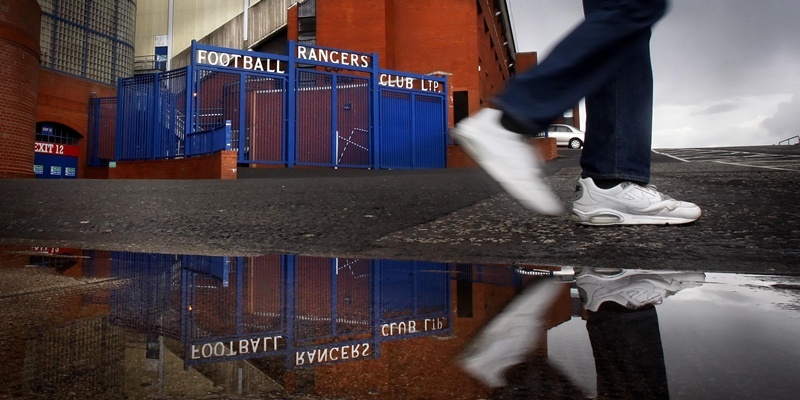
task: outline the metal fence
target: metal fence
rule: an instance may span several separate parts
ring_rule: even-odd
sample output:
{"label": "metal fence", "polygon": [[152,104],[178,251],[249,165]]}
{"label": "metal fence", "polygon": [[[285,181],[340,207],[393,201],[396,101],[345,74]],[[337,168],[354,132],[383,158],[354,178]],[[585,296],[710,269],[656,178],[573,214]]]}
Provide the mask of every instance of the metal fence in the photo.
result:
{"label": "metal fence", "polygon": [[[116,126],[113,139],[116,145],[115,160],[140,160],[192,156],[220,150],[220,145],[187,151],[187,138],[201,133],[219,132],[230,121],[230,148],[238,151],[238,162],[242,164],[275,164],[287,166],[308,166],[366,168],[442,168],[446,166],[447,124],[447,87],[445,78],[379,69],[377,54],[351,52],[290,42],[288,56],[235,50],[192,43],[192,64],[179,70],[120,80]],[[111,136],[106,128],[96,125],[89,132],[97,140]],[[100,151],[90,148],[90,159],[104,159]],[[93,119],[103,112],[98,101],[92,108]]]}
{"label": "metal fence", "polygon": [[115,96],[114,98],[94,98],[90,100],[89,134],[87,138],[87,165],[100,167],[107,166],[109,162],[116,159],[115,154],[115,132],[117,116],[117,108],[118,100]]}

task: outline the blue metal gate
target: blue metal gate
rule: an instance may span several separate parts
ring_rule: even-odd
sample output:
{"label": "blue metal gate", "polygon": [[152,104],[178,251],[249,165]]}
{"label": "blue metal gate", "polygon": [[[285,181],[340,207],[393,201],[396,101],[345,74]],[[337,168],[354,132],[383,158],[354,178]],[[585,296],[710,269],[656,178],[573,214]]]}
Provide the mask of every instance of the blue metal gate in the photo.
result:
{"label": "blue metal gate", "polygon": [[274,164],[278,165],[365,168],[442,168],[446,166],[447,122],[448,115],[446,78],[379,69],[377,54],[362,53],[290,43],[287,56],[192,44],[192,62],[188,67],[164,73],[120,80],[115,143],[117,160],[172,158],[212,153],[221,150],[237,150],[239,164]]}

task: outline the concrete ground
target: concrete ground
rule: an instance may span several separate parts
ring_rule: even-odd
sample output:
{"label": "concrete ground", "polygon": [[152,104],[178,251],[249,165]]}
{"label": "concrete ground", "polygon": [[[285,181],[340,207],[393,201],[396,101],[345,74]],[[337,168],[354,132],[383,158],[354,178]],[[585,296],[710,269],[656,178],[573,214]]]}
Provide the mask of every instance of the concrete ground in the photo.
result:
{"label": "concrete ground", "polygon": [[[0,245],[41,246],[128,251],[216,255],[250,255],[280,252],[322,256],[408,259],[495,264],[582,266],[794,274],[800,273],[800,207],[797,200],[800,177],[800,146],[772,146],[751,148],[707,149],[673,149],[666,152],[677,158],[654,154],[652,183],[673,197],[698,203],[705,213],[698,222],[685,226],[581,227],[570,222],[567,214],[556,217],[542,217],[523,209],[478,168],[410,171],[374,171],[317,169],[241,170],[237,181],[196,180],[190,181],[143,180],[0,180]],[[548,179],[567,206],[571,203],[579,170],[579,151],[561,150],[559,159],[547,164]]]}

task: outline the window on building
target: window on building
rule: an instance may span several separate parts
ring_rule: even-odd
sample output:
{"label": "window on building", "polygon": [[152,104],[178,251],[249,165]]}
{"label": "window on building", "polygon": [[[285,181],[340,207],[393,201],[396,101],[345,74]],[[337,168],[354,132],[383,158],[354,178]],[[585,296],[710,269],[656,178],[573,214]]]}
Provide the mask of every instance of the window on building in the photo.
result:
{"label": "window on building", "polygon": [[307,0],[298,3],[298,42],[304,44],[316,44],[316,0]]}
{"label": "window on building", "polygon": [[67,126],[55,123],[39,122],[36,126],[36,141],[40,142],[71,145],[77,145],[82,136],[79,133]]}

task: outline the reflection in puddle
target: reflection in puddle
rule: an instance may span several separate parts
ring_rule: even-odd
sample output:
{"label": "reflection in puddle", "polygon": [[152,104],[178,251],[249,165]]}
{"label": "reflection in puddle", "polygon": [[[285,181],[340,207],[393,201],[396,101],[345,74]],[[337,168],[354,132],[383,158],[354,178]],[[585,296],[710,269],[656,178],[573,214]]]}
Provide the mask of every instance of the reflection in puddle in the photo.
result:
{"label": "reflection in puddle", "polygon": [[[5,314],[0,346],[5,357],[0,363],[0,398],[197,398],[318,396],[322,398],[472,399],[485,398],[792,398],[800,387],[795,378],[800,354],[794,338],[800,329],[798,279],[786,277],[564,269],[272,255],[253,257],[219,257],[50,249],[0,252],[0,311]],[[467,373],[458,366],[481,352],[490,360]]]}

